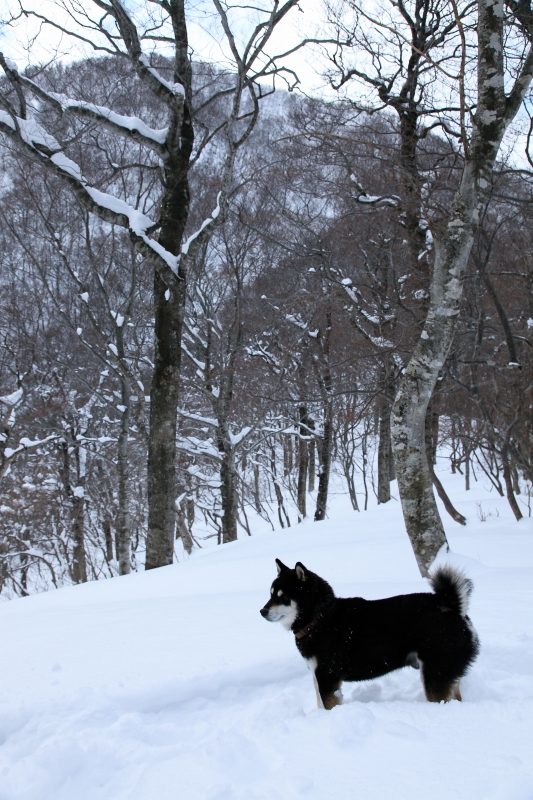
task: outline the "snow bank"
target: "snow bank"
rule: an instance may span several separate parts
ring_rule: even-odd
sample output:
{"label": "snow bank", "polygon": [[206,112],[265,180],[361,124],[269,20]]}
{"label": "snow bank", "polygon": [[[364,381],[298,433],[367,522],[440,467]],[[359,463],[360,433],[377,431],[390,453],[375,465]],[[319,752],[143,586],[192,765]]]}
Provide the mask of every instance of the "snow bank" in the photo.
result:
{"label": "snow bank", "polygon": [[403,530],[399,504],[395,501],[359,514],[349,511],[344,497],[335,498],[328,523],[308,523],[278,533],[265,532],[226,546],[197,552],[189,560],[161,570],[64,589],[0,605],[1,656],[0,713],[0,800],[100,800],[128,798],[135,800],[291,800],[302,797],[318,800],[530,800],[533,796],[533,526],[530,518],[515,524],[505,501],[477,486],[468,494],[461,491],[460,476],[445,481],[459,510],[469,518],[465,530],[445,518],[453,553],[447,558],[463,566],[476,584],[470,613],[482,641],[481,655],[462,685],[464,703],[426,704],[417,672],[409,668],[370,683],[344,685],[345,704],[329,712],[317,709],[311,677],[290,636],[279,626],[267,623],[258,615],[275,574],[274,557],[290,564],[299,560],[328,579],[339,594],[377,597],[425,589]]}

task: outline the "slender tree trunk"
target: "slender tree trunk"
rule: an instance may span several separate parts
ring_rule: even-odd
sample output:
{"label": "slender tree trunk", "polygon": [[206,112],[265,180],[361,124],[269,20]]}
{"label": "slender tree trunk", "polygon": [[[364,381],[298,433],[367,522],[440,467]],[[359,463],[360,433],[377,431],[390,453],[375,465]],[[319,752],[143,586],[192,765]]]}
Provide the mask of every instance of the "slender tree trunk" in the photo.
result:
{"label": "slender tree trunk", "polygon": [[114,559],[113,541],[112,530],[112,525],[110,517],[106,515],[103,521],[103,528],[105,540],[106,550],[106,560],[109,565]]}
{"label": "slender tree trunk", "polygon": [[176,525],[177,536],[181,537],[184,548],[189,555],[192,551],[193,547],[193,543],[191,535],[186,523],[186,514],[182,503],[177,511],[177,527]]}
{"label": "slender tree trunk", "polygon": [[221,489],[221,503],[223,511],[222,522],[222,538],[223,544],[237,540],[238,495],[237,486],[237,474],[235,466],[235,453],[233,448],[227,448],[227,450],[223,455],[220,471]]}
{"label": "slender tree trunk", "polygon": [[282,528],[285,527],[282,514],[284,515],[287,527],[291,527],[290,520],[284,505],[282,492],[277,478],[275,446],[273,446],[271,450],[271,470],[275,492],[278,505],[278,517]]}
{"label": "slender tree trunk", "polygon": [[68,442],[64,439],[59,442],[59,447],[61,455],[61,465],[60,472],[63,486],[71,507],[71,533],[73,545],[73,551],[71,573],[73,583],[82,583],[87,582],[87,564],[86,566],[84,515],[85,506],[84,489],[85,479],[79,477],[75,492],[72,488],[70,477],[70,455]]}
{"label": "slender tree trunk", "polygon": [[343,460],[343,469],[347,484],[350,500],[354,511],[359,511],[356,489],[355,488],[353,459],[344,457]]}
{"label": "slender tree trunk", "polygon": [[119,564],[119,574],[123,575],[131,573],[131,530],[130,507],[130,486],[128,440],[130,429],[130,390],[128,381],[123,377],[121,381],[121,400],[122,408],[117,453],[118,491],[117,540],[117,556]]}
{"label": "slender tree trunk", "polygon": [[[300,438],[298,448],[298,475],[297,498],[297,507],[303,519],[306,515],[306,501],[307,479],[309,456],[308,440]],[[308,425],[308,417],[306,405],[299,406],[300,430],[300,436],[309,436]]]}
{"label": "slender tree trunk", "polygon": [[501,453],[503,472],[504,481],[506,489],[506,493],[509,504],[517,521],[519,521],[523,516],[518,505],[513,489],[510,464],[509,461],[509,446],[512,427],[512,424],[507,431]]}
{"label": "slender tree trunk", "polygon": [[333,415],[331,403],[328,403],[324,410],[324,427],[323,436],[320,443],[319,483],[318,488],[315,514],[314,521],[321,521],[325,519],[326,513],[331,465],[331,458],[333,438]]}
{"label": "slender tree trunk", "polygon": [[27,590],[27,575],[28,571],[27,564],[27,557],[25,553],[21,553],[20,558],[20,576],[21,574],[20,583],[20,588],[21,596],[29,596],[29,592]]}
{"label": "slender tree trunk", "polygon": [[379,433],[378,456],[378,487],[377,496],[378,504],[389,502],[391,498],[390,489],[391,474],[393,470],[391,464],[392,457],[391,442],[391,402],[386,398],[381,401],[379,412]]}
{"label": "slender tree trunk", "polygon": [[195,519],[195,502],[193,496],[188,496],[186,500],[186,506],[187,526],[190,533],[192,536],[192,530]]}
{"label": "slender tree trunk", "polygon": [[259,465],[256,461],[253,465],[254,486],[253,491],[254,502],[256,513],[260,514],[262,510],[262,505],[260,499],[259,472]]}
{"label": "slender tree trunk", "polygon": [[293,445],[292,436],[284,436],[283,442],[284,464],[284,477],[288,477],[291,473],[293,468]]}
{"label": "slender tree trunk", "polygon": [[72,571],[74,583],[83,583],[88,581],[85,545],[85,520],[84,516],[85,506],[85,497],[72,496],[72,514],[73,554],[73,566]]}
{"label": "slender tree trunk", "polygon": [[[316,453],[316,442],[314,438],[309,440],[308,447],[309,458],[308,475],[308,492],[314,492],[315,488],[316,461],[315,457]],[[308,426],[313,432],[315,428],[314,420],[309,417],[308,420]]]}
{"label": "slender tree trunk", "polygon": [[438,440],[439,418],[439,414],[433,409],[433,403],[430,403],[426,415],[425,428],[426,453],[428,466],[434,486],[449,515],[457,522],[462,525],[466,525],[466,518],[456,510],[439,479],[435,473],[434,466],[436,462]]}

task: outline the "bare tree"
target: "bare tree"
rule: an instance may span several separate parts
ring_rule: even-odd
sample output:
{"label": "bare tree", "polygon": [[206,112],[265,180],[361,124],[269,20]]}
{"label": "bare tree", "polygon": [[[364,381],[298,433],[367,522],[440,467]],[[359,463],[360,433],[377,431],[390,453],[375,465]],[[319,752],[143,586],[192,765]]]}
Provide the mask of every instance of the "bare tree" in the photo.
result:
{"label": "bare tree", "polygon": [[533,77],[533,50],[531,46],[531,10],[516,4],[493,4],[491,0],[479,0],[477,18],[477,41],[470,42],[474,52],[472,65],[477,69],[477,98],[468,104],[474,110],[470,129],[467,125],[465,67],[467,52],[466,32],[462,23],[463,48],[459,72],[459,90],[462,108],[461,127],[465,164],[460,185],[455,195],[445,231],[437,244],[432,276],[430,306],[422,334],[402,378],[394,406],[392,432],[396,466],[405,521],[421,573],[426,575],[439,550],[447,543],[433,494],[431,476],[425,452],[425,421],[428,404],[454,338],[467,264],[503,136],[518,112]]}
{"label": "bare tree", "polygon": [[[0,62],[6,77],[1,93],[0,132],[45,170],[67,183],[80,205],[107,223],[126,229],[135,248],[154,266],[155,324],[155,355],[151,395],[148,470],[149,514],[146,569],[172,562],[175,521],[175,444],[181,350],[181,332],[185,309],[187,269],[195,255],[225,218],[227,202],[233,189],[236,155],[255,126],[264,89],[259,81],[273,78],[279,71],[276,58],[268,54],[272,33],[298,0],[288,0],[281,6],[276,2],[263,11],[249,9],[254,21],[241,47],[234,31],[234,10],[240,18],[242,11],[213,0],[220,35],[225,44],[229,66],[225,82],[199,88],[194,85],[184,0],[161,0],[142,4],[131,14],[119,0],[94,0],[83,8],[71,1],[58,4],[58,17],[45,17],[35,7],[22,5],[11,25],[29,17],[44,27],[51,27],[72,42],[92,46],[96,52],[128,65],[129,74],[158,104],[157,122],[164,125],[155,128],[142,119],[118,113],[89,99],[77,100],[45,87],[46,81],[20,72],[14,62],[0,54]],[[161,181],[159,197],[152,203],[153,219],[139,207],[138,187],[132,186],[124,195],[112,157],[104,158],[104,167],[95,181],[85,177],[80,160],[74,160],[79,135],[77,121],[89,122],[89,130],[105,131],[141,146],[159,166]],[[184,243],[190,205],[189,172],[203,151],[218,138],[222,140],[225,151],[218,181],[218,195],[214,211]],[[224,109],[212,128],[206,124],[206,110],[216,104]],[[157,54],[172,52],[170,62]]]}

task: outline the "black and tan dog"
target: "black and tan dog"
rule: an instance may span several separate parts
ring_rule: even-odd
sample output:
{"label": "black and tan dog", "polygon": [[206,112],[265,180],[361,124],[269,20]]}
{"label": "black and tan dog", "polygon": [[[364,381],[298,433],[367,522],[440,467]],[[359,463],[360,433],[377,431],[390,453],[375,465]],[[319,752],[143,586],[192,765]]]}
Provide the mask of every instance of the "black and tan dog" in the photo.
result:
{"label": "black and tan dog", "polygon": [[360,681],[372,679],[406,666],[420,669],[426,698],[433,702],[461,699],[459,683],[479,653],[479,639],[467,615],[469,598],[474,584],[459,570],[448,566],[437,568],[429,580],[434,593],[417,593],[370,601],[362,598],[336,598],[330,585],[299,562],[292,570],[276,559],[278,574],[271,587],[271,598],[261,610],[262,617],[272,622],[280,622],[294,633],[297,647],[313,672],[319,707],[329,709],[340,703],[340,686],[343,681]]}

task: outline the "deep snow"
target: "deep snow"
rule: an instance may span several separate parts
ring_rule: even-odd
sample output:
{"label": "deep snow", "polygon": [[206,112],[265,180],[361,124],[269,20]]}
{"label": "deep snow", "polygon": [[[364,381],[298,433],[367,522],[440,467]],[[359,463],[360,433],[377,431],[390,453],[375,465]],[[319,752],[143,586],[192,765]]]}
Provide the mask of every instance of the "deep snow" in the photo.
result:
{"label": "deep snow", "polygon": [[[417,671],[408,668],[371,683],[344,685],[344,704],[330,712],[317,709],[312,679],[289,634],[281,626],[267,623],[258,615],[275,574],[275,556],[292,565],[297,559],[327,579],[339,595],[359,594],[371,598],[424,589],[404,530],[398,501],[359,514],[350,510],[344,496],[333,498],[328,522],[304,524],[274,533],[264,530],[231,545],[196,552],[191,559],[161,570],[56,591],[0,604],[0,800],[82,800],[131,798],[135,800],[291,800],[302,797],[323,800],[533,800],[533,519],[516,524],[506,501],[476,483],[468,494],[462,491],[462,477],[441,475],[457,506],[469,519],[463,529],[442,513],[452,551],[446,559],[463,566],[476,585],[470,613],[482,642],[481,655],[462,685],[464,703],[426,704]],[[488,518],[480,521],[479,502]]]}

